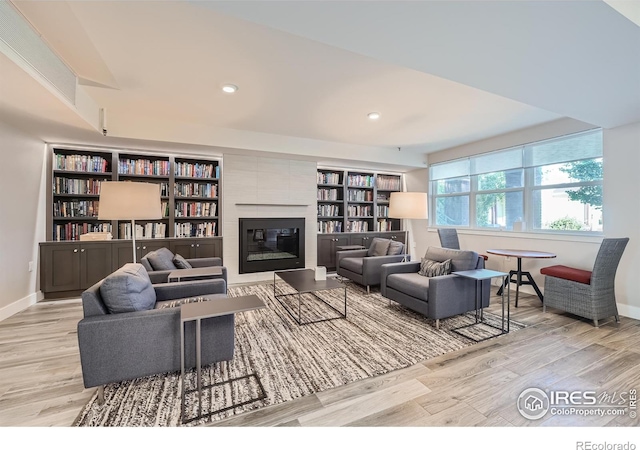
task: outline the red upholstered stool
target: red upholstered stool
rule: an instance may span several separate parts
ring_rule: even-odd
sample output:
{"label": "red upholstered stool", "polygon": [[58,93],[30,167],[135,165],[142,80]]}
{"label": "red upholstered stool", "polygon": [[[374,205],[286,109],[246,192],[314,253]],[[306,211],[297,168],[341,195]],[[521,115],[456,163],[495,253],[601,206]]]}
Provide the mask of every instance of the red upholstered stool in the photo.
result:
{"label": "red upholstered stool", "polygon": [[590,284],[592,272],[586,270],[578,269],[562,265],[555,265],[553,266],[547,267],[540,269],[540,273],[545,275],[563,279],[577,282],[585,284]]}

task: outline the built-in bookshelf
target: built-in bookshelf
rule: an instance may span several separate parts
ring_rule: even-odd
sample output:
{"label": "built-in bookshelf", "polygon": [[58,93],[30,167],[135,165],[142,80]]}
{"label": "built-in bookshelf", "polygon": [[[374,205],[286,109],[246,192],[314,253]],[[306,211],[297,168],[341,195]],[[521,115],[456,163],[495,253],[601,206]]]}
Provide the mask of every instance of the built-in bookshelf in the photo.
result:
{"label": "built-in bookshelf", "polygon": [[[79,240],[80,235],[93,231],[110,231],[115,239],[131,239],[135,231],[136,238],[203,237],[219,236],[220,161],[164,155],[155,155],[125,151],[82,148],[53,147],[51,154],[51,177],[52,189],[48,201],[50,214],[47,219],[48,239],[55,241]],[[130,221],[102,221],[98,220],[100,187],[101,181],[138,181],[158,184],[160,188],[163,219],[147,221],[136,221],[136,230],[132,230]]]}
{"label": "built-in bookshelf", "polygon": [[324,233],[396,231],[400,230],[401,224],[399,219],[392,219],[388,217],[390,192],[400,191],[402,187],[402,175],[376,173],[374,172],[319,168],[317,172],[317,229],[318,233]]}

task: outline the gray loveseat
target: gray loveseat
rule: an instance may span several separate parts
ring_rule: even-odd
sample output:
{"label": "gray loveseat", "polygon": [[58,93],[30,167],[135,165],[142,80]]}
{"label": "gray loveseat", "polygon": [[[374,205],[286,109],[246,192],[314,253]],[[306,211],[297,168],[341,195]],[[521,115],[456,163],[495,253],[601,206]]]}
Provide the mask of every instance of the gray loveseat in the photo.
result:
{"label": "gray loveseat", "polygon": [[[431,277],[423,276],[419,274],[421,262],[410,262],[382,265],[381,288],[382,295],[430,318],[435,320],[436,328],[440,328],[438,320],[475,310],[476,288],[476,281],[451,274]],[[458,271],[478,269],[484,268],[484,258],[476,252],[432,247],[428,247],[424,258],[434,261],[441,262],[451,259],[451,271]],[[482,307],[488,307],[490,294],[490,281],[482,281],[481,297]]]}
{"label": "gray loveseat", "polygon": [[[140,264],[142,264],[148,272],[151,280],[153,284],[164,283],[168,282],[168,275],[174,270],[188,268],[196,268],[216,266],[221,266],[222,275],[218,277],[224,279],[225,283],[228,283],[227,274],[227,268],[222,265],[222,261],[220,257],[197,258],[186,259],[177,254],[173,254],[168,248],[164,247],[148,253],[140,259]],[[219,276],[215,276],[211,278],[216,278]]]}
{"label": "gray loveseat", "polygon": [[336,256],[337,274],[360,284],[366,286],[368,294],[370,291],[370,286],[375,286],[380,285],[381,279],[381,269],[383,264],[398,262],[402,261],[405,257],[404,250],[404,245],[402,242],[379,238],[374,238],[371,243],[369,249],[357,250],[348,250],[336,252]]}
{"label": "gray loveseat", "polygon": [[[172,305],[179,304],[179,299],[205,297],[211,301],[226,297],[226,282],[221,279],[192,281],[152,285],[144,268],[139,264],[127,264],[115,272],[86,290],[82,295],[84,317],[77,325],[78,339],[84,384],[87,388],[160,373],[180,371],[180,308]],[[228,315],[202,320],[202,365],[232,359],[234,354],[234,315]],[[185,328],[186,355],[186,367],[195,367],[195,323],[190,321]],[[105,303],[104,293],[117,300]],[[101,289],[106,282],[110,287],[110,294]]]}

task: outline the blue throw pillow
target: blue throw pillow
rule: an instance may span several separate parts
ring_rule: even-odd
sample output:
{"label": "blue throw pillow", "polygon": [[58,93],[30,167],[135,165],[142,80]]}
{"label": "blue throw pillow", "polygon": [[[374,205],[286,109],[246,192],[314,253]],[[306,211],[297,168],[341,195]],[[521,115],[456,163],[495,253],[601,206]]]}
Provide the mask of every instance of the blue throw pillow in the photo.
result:
{"label": "blue throw pillow", "polygon": [[164,247],[157,250],[151,252],[146,255],[147,259],[155,271],[162,270],[173,270],[178,269],[173,262],[174,254],[167,248]]}
{"label": "blue throw pillow", "polygon": [[147,310],[155,308],[156,298],[156,294],[146,269],[140,264],[128,263],[104,279],[100,287],[100,294],[105,305],[111,314],[119,313]]}

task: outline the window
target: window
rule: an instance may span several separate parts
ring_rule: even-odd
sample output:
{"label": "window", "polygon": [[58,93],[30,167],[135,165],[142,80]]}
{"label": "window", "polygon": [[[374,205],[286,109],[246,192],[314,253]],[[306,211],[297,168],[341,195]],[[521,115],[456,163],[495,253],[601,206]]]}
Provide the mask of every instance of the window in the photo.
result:
{"label": "window", "polygon": [[521,222],[526,229],[537,231],[602,231],[602,130],[592,130],[434,165],[430,167],[431,223],[435,226],[450,226],[480,228],[513,229],[514,222]]}

